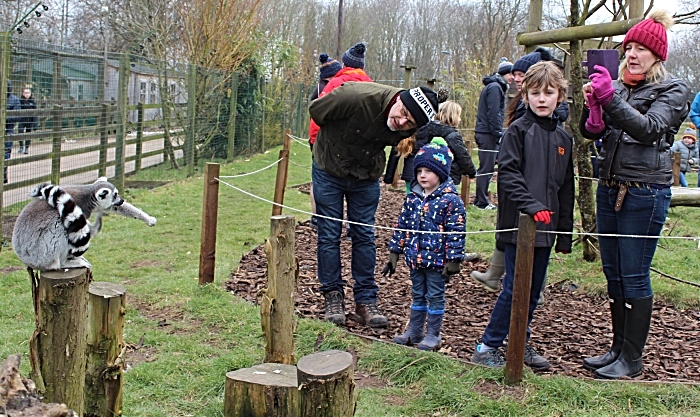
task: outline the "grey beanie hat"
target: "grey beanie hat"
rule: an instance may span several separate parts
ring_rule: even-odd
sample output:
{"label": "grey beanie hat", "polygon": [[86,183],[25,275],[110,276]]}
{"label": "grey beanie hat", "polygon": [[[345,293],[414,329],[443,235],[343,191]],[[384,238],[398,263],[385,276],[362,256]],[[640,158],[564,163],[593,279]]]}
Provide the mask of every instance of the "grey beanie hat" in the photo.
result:
{"label": "grey beanie hat", "polygon": [[366,47],[364,41],[356,44],[352,47],[345,51],[341,59],[345,66],[355,68],[364,69],[365,63],[365,55]]}
{"label": "grey beanie hat", "polygon": [[513,65],[506,57],[502,57],[498,65],[497,69],[497,73],[500,75],[504,75],[509,73],[512,71]]}

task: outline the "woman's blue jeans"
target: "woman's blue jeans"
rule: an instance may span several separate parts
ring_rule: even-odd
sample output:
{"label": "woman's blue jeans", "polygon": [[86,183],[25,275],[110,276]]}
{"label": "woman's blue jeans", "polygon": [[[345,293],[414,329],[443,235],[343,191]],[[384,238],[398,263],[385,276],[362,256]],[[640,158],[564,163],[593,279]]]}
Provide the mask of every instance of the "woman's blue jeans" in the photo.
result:
{"label": "woman's blue jeans", "polygon": [[679,175],[679,185],[682,187],[688,187],[688,183],[684,172],[680,172]]}
{"label": "woman's blue jeans", "polygon": [[[489,347],[500,348],[509,332],[510,326],[516,254],[516,244],[505,244],[505,262],[506,272],[503,281],[503,288],[492,311],[490,320],[482,337],[482,343]],[[532,277],[528,315],[527,339],[529,340],[530,332],[529,325],[533,317],[545,279],[552,247],[536,247],[534,253]]]}
{"label": "woman's blue jeans", "polygon": [[341,265],[340,248],[344,202],[347,201],[347,216],[349,221],[370,225],[366,226],[352,225],[352,248],[351,273],[355,282],[353,286],[354,299],[357,304],[372,304],[376,302],[378,288],[374,278],[376,262],[376,247],[373,227],[380,196],[380,188],[378,180],[366,180],[354,181],[342,180],[330,175],[313,162],[312,167],[313,188],[317,214],[339,220],[333,220],[322,217],[317,217],[317,273],[322,293],[337,291],[344,293],[345,284],[341,275]]}
{"label": "woman's blue jeans", "polygon": [[663,188],[629,187],[620,210],[615,212],[615,204],[618,194],[619,188],[598,184],[596,199],[597,232],[603,235],[626,235],[651,236],[651,238],[604,236],[598,236],[603,270],[608,283],[608,292],[611,298],[643,298],[653,295],[650,279],[650,268],[660,234],[666,219],[671,199],[671,188]]}
{"label": "woman's blue jeans", "polygon": [[410,276],[412,284],[412,305],[417,306],[428,306],[430,314],[443,314],[445,303],[445,278],[440,271],[432,268],[417,268],[410,271]]}

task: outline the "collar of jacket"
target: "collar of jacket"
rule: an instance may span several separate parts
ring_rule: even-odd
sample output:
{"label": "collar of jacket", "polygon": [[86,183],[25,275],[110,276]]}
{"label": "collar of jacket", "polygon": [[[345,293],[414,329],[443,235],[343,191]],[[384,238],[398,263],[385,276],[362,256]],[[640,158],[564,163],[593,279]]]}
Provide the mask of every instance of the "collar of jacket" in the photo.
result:
{"label": "collar of jacket", "polygon": [[556,113],[552,113],[551,117],[541,117],[536,115],[528,106],[525,117],[527,117],[532,120],[537,124],[544,129],[548,131],[553,131],[557,129],[558,123],[558,117]]}

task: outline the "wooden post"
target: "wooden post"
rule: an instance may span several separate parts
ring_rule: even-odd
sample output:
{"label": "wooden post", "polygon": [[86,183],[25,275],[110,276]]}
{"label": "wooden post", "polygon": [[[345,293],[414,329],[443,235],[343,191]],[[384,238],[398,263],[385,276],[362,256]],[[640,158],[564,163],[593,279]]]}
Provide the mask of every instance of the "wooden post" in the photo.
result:
{"label": "wooden post", "polygon": [[118,190],[124,190],[125,174],[125,151],[126,135],[127,117],[128,87],[130,75],[129,54],[122,54],[120,61],[118,82],[117,111],[117,129],[115,149],[115,153],[114,178],[113,183]]}
{"label": "wooden post", "polygon": [[139,173],[141,167],[142,159],[143,135],[144,113],[144,104],[140,101],[137,105],[137,113],[136,136],[136,147],[135,154],[136,152],[135,167],[135,174]]}
{"label": "wooden post", "polygon": [[272,212],[272,216],[278,216],[282,214],[282,208],[281,206],[284,202],[284,195],[287,184],[288,171],[290,147],[290,138],[291,130],[285,128],[283,140],[283,148],[279,154],[279,159],[281,160],[278,164],[275,187],[273,202],[274,201]]}
{"label": "wooden post", "polygon": [[123,334],[126,310],[126,290],[122,285],[106,282],[95,282],[89,286],[87,340],[87,362],[85,384],[85,417],[113,417],[122,415],[122,376],[124,365],[123,356],[125,351],[125,347]]}
{"label": "wooden post", "polygon": [[[10,39],[11,35],[7,32],[0,32],[0,78],[2,86],[0,86],[0,126],[3,126],[0,130],[0,135],[2,135],[3,146],[7,139],[5,131],[7,106],[7,83],[5,80],[9,80],[11,52]],[[3,183],[0,187],[0,207],[4,207],[3,197],[4,195],[4,180]],[[3,180],[7,167],[4,158],[0,162],[0,172],[3,172]],[[2,210],[0,210],[0,221],[4,221],[2,219]]]}
{"label": "wooden post", "polygon": [[39,392],[50,402],[63,403],[74,410],[78,416],[82,416],[84,411],[84,395],[86,366],[88,291],[92,276],[91,271],[85,267],[65,270],[36,272],[28,268],[31,277],[35,311],[36,328],[29,341],[30,357],[32,368],[31,378],[35,383]]}
{"label": "wooden post", "polygon": [[109,105],[105,103],[101,103],[101,112],[99,120],[100,125],[99,129],[100,139],[100,147],[98,159],[99,168],[98,169],[98,176],[101,177],[106,176],[107,162],[107,156],[108,148],[107,150],[108,138],[108,121],[109,121],[108,117]]}
{"label": "wooden post", "polygon": [[62,127],[62,106],[58,105],[54,105],[52,112],[52,139],[51,162],[51,182],[54,184],[60,184],[61,172],[61,145],[62,137],[61,133]]}
{"label": "wooden post", "polygon": [[581,40],[606,37],[610,36],[623,35],[633,26],[641,21],[641,17],[633,19],[604,23],[572,27],[536,32],[524,33],[520,33],[515,37],[518,43],[525,46],[533,46],[545,44],[564,42],[574,40]]}
{"label": "wooden post", "polygon": [[[537,32],[541,30],[542,22],[543,0],[529,0],[528,17],[528,23],[527,27],[529,33]],[[526,45],[525,52],[529,53],[535,50],[536,45]]]}
{"label": "wooden post", "polygon": [[239,81],[239,74],[237,73],[232,74],[230,100],[230,109],[228,127],[228,139],[227,158],[227,162],[232,162],[234,157],[235,149],[235,134],[237,111],[237,93]]}
{"label": "wooden post", "polygon": [[680,173],[681,157],[681,153],[677,151],[673,153],[672,171],[673,175],[673,186],[679,186],[680,182]]}
{"label": "wooden post", "polygon": [[265,244],[265,252],[267,256],[268,285],[261,302],[261,323],[266,343],[266,351],[265,362],[271,362],[287,364],[294,364],[294,332],[295,328],[294,307],[294,296],[299,273],[298,262],[295,255],[295,218],[291,216],[272,216],[271,221],[270,237]]}
{"label": "wooden post", "polygon": [[410,89],[411,75],[411,73],[412,69],[416,68],[415,66],[405,65],[400,66],[405,69],[405,72],[403,86],[404,89]]}
{"label": "wooden post", "polygon": [[197,64],[188,64],[188,80],[187,78],[188,87],[187,119],[189,126],[187,126],[187,134],[185,144],[185,150],[184,154],[187,167],[188,176],[193,176],[195,172],[194,162],[195,160],[194,153],[195,149],[196,129],[196,98]]}
{"label": "wooden post", "polygon": [[630,0],[629,3],[629,12],[628,14],[629,18],[642,18],[644,13],[644,0]]}
{"label": "wooden post", "polygon": [[468,207],[470,203],[470,194],[471,178],[463,175],[462,178],[461,195],[460,195],[465,207]]}
{"label": "wooden post", "polygon": [[510,324],[508,339],[505,384],[514,385],[520,383],[523,373],[527,326],[534,255],[534,245],[536,229],[534,219],[528,215],[521,213],[519,217],[517,244]]}
{"label": "wooden post", "polygon": [[205,163],[204,188],[200,253],[199,276],[199,285],[201,285],[214,282],[215,268],[216,242],[216,238],[218,211],[218,198],[220,165],[215,163]]}
{"label": "wooden post", "polygon": [[330,350],[307,355],[300,359],[297,365],[298,375],[298,381],[300,389],[300,416],[329,417],[349,417],[354,415],[356,404],[353,362],[352,354],[337,350]]}
{"label": "wooden post", "polygon": [[271,363],[263,363],[252,367],[229,372],[226,375],[224,406],[224,417],[236,417],[240,416],[253,417],[297,417],[299,413],[298,398],[297,367],[290,365]]}

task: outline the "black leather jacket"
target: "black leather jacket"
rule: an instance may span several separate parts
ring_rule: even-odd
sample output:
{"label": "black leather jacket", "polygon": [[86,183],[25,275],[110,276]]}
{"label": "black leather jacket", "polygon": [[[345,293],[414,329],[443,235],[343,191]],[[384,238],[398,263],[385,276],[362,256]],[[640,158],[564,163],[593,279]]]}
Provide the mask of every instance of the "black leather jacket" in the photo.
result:
{"label": "black leather jacket", "polygon": [[606,128],[601,134],[594,134],[585,130],[585,122],[589,114],[589,110],[583,110],[579,126],[584,137],[595,140],[601,137],[603,145],[597,159],[600,179],[622,182],[636,182],[654,184],[669,184],[672,178],[672,162],[670,148],[674,141],[674,137],[689,112],[689,88],[685,82],[670,75],[659,83],[648,84],[644,82],[632,89],[620,81],[614,81],[615,94],[610,102],[603,109]]}

